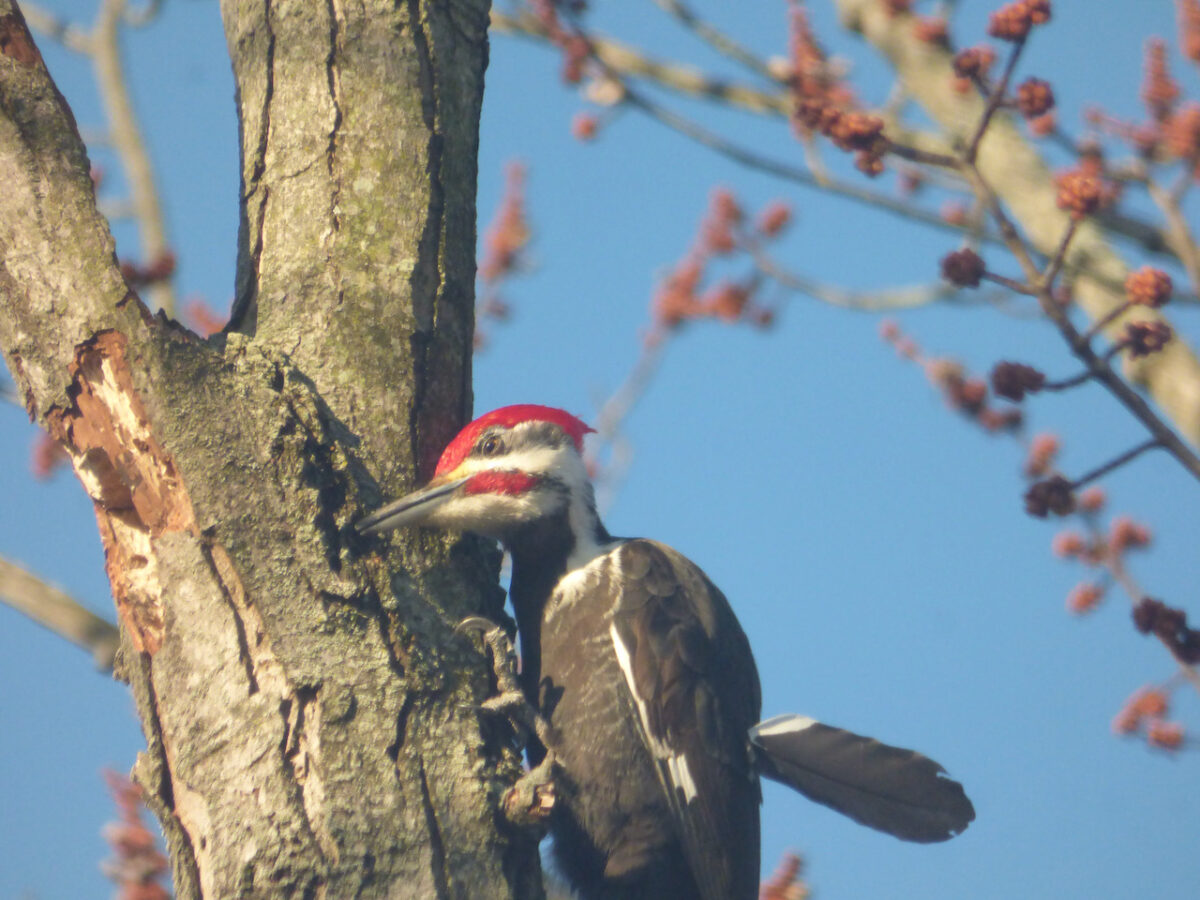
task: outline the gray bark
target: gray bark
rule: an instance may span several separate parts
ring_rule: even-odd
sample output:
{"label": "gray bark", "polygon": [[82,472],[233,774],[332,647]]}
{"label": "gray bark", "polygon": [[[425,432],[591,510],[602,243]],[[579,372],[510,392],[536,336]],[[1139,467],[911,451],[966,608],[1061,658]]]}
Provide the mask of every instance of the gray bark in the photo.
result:
{"label": "gray bark", "polygon": [[96,209],[86,152],[13,2],[0,1],[0,347],[32,416],[63,442],[95,506],[122,631],[118,671],[132,686],[149,745],[135,769],[167,833],[180,897],[540,897],[536,840],[498,825],[497,802],[521,768],[515,754],[488,731],[475,709],[490,687],[480,649],[452,631],[466,614],[500,615],[496,553],[469,539],[426,532],[385,541],[359,538],[350,525],[363,512],[412,486],[469,414],[477,128],[486,55],[487,0],[357,5],[226,0],[222,7],[238,88],[243,157],[236,314],[229,332],[205,341],[149,311],[121,279],[107,225]]}

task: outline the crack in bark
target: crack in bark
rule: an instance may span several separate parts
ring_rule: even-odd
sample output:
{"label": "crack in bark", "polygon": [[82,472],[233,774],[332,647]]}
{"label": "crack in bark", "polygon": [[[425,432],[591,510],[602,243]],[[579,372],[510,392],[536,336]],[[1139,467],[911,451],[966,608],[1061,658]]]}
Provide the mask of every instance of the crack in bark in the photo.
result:
{"label": "crack in bark", "polygon": [[232,559],[221,545],[206,537],[201,543],[201,551],[213,574],[220,592],[232,615],[239,645],[239,655],[245,670],[250,687],[248,693],[252,695],[260,690],[279,696],[286,696],[292,692],[291,686],[271,646],[266,627],[259,612],[250,601]]}
{"label": "crack in bark", "polygon": [[352,491],[343,465],[334,452],[335,443],[330,435],[331,427],[319,406],[304,411],[293,398],[285,398],[291,421],[302,430],[303,439],[298,451],[301,462],[300,481],[316,493],[316,508],[312,517],[312,524],[320,538],[330,570],[336,575],[342,572],[341,552],[343,548],[342,530],[338,523],[338,515],[345,507]]}
{"label": "crack in bark", "polygon": [[292,697],[283,699],[280,704],[280,712],[284,720],[284,732],[281,742],[281,751],[292,771],[309,831],[319,847],[324,863],[336,864],[340,857],[338,846],[325,823],[324,803],[325,795],[324,784],[319,774],[320,754],[320,689],[313,687],[298,687]]}
{"label": "crack in bark", "polygon": [[132,774],[135,781],[143,787],[147,804],[161,823],[169,844],[173,879],[178,897],[200,897],[200,874],[195,848],[190,834],[177,814],[169,757],[164,739],[157,694],[151,677],[152,659],[148,654],[141,654],[137,667],[140,687],[147,693],[141,718],[147,739],[147,754],[140,754]]}
{"label": "crack in bark", "polygon": [[[253,335],[257,328],[257,301],[261,279],[260,268],[263,250],[267,206],[270,196],[270,189],[262,180],[266,170],[266,156],[270,140],[271,124],[271,111],[274,94],[274,69],[276,37],[271,25],[272,5],[269,0],[264,5],[262,20],[267,37],[264,66],[264,90],[259,119],[259,133],[247,181],[242,189],[243,216],[249,230],[249,217],[248,208],[254,195],[258,195],[254,238],[252,248],[247,234],[247,269],[245,283],[241,283],[242,272],[238,273],[239,289],[226,330],[244,331]],[[239,116],[239,122],[244,128],[245,116]],[[243,167],[242,179],[247,179],[247,173]]]}
{"label": "crack in bark", "polygon": [[[340,69],[337,63],[338,46],[340,31],[340,20],[337,0],[326,0],[326,6],[330,20],[329,51],[325,63],[329,92],[334,111],[334,122],[329,134],[327,146],[327,165],[332,187],[332,194],[330,200],[330,218],[334,232],[340,231],[340,222],[338,213],[341,191],[341,180],[336,171],[338,159],[337,147],[342,123]],[[339,290],[339,303],[342,297]],[[334,278],[336,284],[341,280]]]}
{"label": "crack in bark", "polygon": [[248,695],[258,694],[259,684],[247,635],[247,630],[238,606],[231,594],[231,589],[221,571],[222,566],[215,559],[213,546],[207,541],[201,541],[201,551],[206,561],[216,577],[219,593],[229,609],[233,619],[238,645],[239,655],[248,683]]}
{"label": "crack in bark", "polygon": [[413,707],[413,696],[409,691],[404,697],[397,715],[395,741],[384,750],[394,763],[398,763],[400,750],[405,745],[408,719]]}
{"label": "crack in bark", "polygon": [[450,900],[449,880],[446,870],[446,855],[444,841],[433,805],[423,760],[417,758],[423,811],[430,842],[431,871],[436,893],[439,900]]}
{"label": "crack in bark", "polygon": [[413,356],[413,402],[410,413],[410,434],[412,438],[412,457],[419,476],[428,474],[434,459],[429,448],[422,448],[424,431],[422,427],[428,378],[427,365],[429,346],[437,327],[439,301],[446,286],[441,264],[444,217],[444,191],[442,185],[443,140],[438,128],[438,99],[435,66],[427,23],[422,21],[420,0],[406,0],[418,64],[422,114],[429,137],[427,142],[429,189],[425,226],[417,246],[417,258],[410,281],[412,288],[412,306],[417,325],[410,342]]}

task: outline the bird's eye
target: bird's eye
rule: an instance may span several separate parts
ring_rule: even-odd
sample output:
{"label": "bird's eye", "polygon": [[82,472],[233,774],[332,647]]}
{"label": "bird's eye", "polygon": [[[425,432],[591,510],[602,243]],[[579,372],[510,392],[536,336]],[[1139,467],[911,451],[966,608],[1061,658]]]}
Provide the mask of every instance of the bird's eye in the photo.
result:
{"label": "bird's eye", "polygon": [[484,455],[489,456],[496,456],[503,452],[504,446],[502,440],[494,434],[485,438],[479,445],[480,452]]}

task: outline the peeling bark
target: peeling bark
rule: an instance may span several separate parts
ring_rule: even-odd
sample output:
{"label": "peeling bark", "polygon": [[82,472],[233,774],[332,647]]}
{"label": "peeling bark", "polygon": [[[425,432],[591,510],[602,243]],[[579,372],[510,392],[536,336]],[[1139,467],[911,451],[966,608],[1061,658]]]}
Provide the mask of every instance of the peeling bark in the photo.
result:
{"label": "peeling bark", "polygon": [[475,711],[491,689],[483,655],[453,627],[466,615],[502,616],[495,551],[472,539],[429,533],[365,540],[351,526],[362,513],[411,486],[469,414],[477,128],[486,53],[487,2],[325,3],[225,0],[223,11],[237,82],[243,153],[236,315],[230,331],[205,341],[150,312],[120,277],[106,224],[96,211],[85,150],[11,0],[0,2],[0,347],[33,416],[63,443],[95,506],[124,637],[116,670],[132,687],[149,745],[135,771],[167,833],[179,897],[541,897],[535,835],[503,826],[498,801],[520,773],[519,755]]}

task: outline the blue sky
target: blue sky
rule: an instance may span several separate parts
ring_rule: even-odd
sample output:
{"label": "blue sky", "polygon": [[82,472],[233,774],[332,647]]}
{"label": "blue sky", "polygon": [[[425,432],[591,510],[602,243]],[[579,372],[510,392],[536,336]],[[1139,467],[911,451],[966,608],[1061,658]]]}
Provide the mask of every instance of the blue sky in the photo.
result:
{"label": "blue sky", "polygon": [[[1011,441],[987,437],[949,413],[916,367],[901,362],[878,338],[878,319],[793,297],[770,332],[698,322],[671,342],[653,387],[626,423],[634,463],[607,519],[611,531],[663,539],[695,559],[729,596],[754,646],[764,687],[764,714],[796,711],[925,751],[966,784],[979,816],[965,835],[943,846],[909,846],[856,826],[782,789],[767,789],[763,810],[765,871],[790,847],[807,855],[810,880],[824,898],[1193,897],[1200,870],[1194,752],[1175,758],[1111,736],[1109,721],[1135,688],[1170,677],[1174,666],[1159,646],[1131,630],[1127,602],[1115,593],[1086,620],[1068,616],[1062,598],[1083,574],[1048,551],[1055,528],[1021,513],[1020,455]],[[558,82],[555,55],[522,42],[493,38],[479,171],[483,222],[499,200],[504,162],[518,157],[528,164],[533,270],[504,290],[514,318],[496,327],[476,364],[476,411],[512,402],[547,402],[589,418],[635,362],[655,279],[686,251],[713,186],[728,185],[753,209],[778,196],[791,203],[798,217],[779,254],[793,269],[857,289],[928,281],[953,238],[745,172],[627,112],[586,146],[568,134],[582,98]],[[126,690],[93,670],[87,656],[0,606],[0,717],[1,897],[75,898],[108,891],[97,866],[107,853],[98,830],[114,814],[98,770],[127,770],[143,742]],[[237,155],[232,89],[216,2],[168,2],[160,23],[125,40],[135,97],[164,190],[181,295],[201,294],[221,310],[231,298],[236,233]],[[1051,79],[1071,132],[1086,102],[1137,118],[1143,37],[1174,32],[1174,4],[1145,2],[1065,0],[1031,46],[1021,72]],[[28,476],[33,431],[21,410],[0,404],[0,476],[11,512],[0,520],[0,552],[29,564],[107,616],[112,607],[89,503],[69,473],[43,485]],[[1113,507],[1149,523],[1155,547],[1134,560],[1134,571],[1153,595],[1194,610],[1197,487],[1165,455],[1152,455],[1106,480]],[[1076,370],[1047,325],[986,310],[942,306],[898,317],[930,352],[953,354],[978,371],[1005,357],[1034,362],[1058,377]],[[1142,439],[1137,429],[1099,389],[1086,388],[1033,403],[1031,425],[1063,436],[1065,470],[1080,473]],[[658,53],[737,74],[700,48],[649,3],[603,4],[596,25]],[[837,31],[828,2],[810,4],[817,27],[835,52],[856,61],[861,95],[874,102],[886,96],[886,72],[857,41]],[[781,3],[723,12],[722,25],[763,53],[781,53],[786,37]],[[798,148],[778,124],[682,104],[757,149],[798,163]],[[85,64],[43,43],[48,63],[86,130],[101,122]],[[957,32],[965,45],[980,36],[990,4],[964,0]],[[1200,722],[1200,703],[1180,690],[1175,715],[1188,725]],[[1171,311],[1182,334],[1197,337],[1196,310]],[[1195,71],[1175,61],[1186,92],[1200,90]],[[58,9],[90,17],[92,4],[60,2]],[[129,228],[117,226],[118,246],[135,247]]]}

